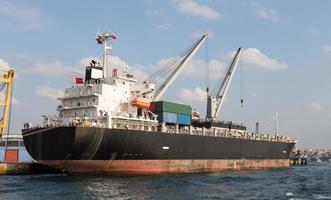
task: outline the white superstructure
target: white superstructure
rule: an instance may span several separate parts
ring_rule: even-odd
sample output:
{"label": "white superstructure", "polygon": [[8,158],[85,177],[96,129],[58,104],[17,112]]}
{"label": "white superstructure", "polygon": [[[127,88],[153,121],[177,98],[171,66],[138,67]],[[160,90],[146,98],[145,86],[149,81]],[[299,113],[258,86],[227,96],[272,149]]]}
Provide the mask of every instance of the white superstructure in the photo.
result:
{"label": "white superstructure", "polygon": [[112,120],[123,119],[129,118],[131,120],[136,120],[142,122],[142,123],[147,122],[150,124],[157,123],[155,115],[151,113],[138,115],[138,108],[131,103],[137,96],[139,85],[142,89],[146,86],[138,83],[131,75],[126,72],[120,72],[119,69],[113,69],[114,72],[112,77],[106,77],[103,79],[94,83],[76,84],[71,87],[66,89],[64,96],[59,98],[61,102],[59,117],[62,121],[62,123],[83,123],[91,126],[106,127],[110,128],[116,126],[116,124],[112,124]]}
{"label": "white superstructure", "polygon": [[[105,32],[97,35],[96,40],[98,44],[103,44],[104,53],[102,67],[99,62],[92,60],[89,66],[86,67],[85,81],[81,78],[76,79],[76,83],[65,90],[64,96],[58,98],[62,103],[58,106],[59,116],[54,118],[48,116],[44,116],[44,126],[65,125],[93,126],[107,128],[123,128],[145,130],[156,130],[158,125],[157,116],[149,110],[151,101],[155,101],[161,98],[161,97],[196,53],[208,36],[204,34],[184,55],[178,56],[172,61],[156,72],[149,78],[141,83],[134,79],[134,76],[128,72],[128,67],[107,66],[107,52],[112,49],[111,40],[116,39],[116,34]],[[156,91],[155,87],[155,81],[165,80]],[[106,72],[111,69],[111,73]]]}

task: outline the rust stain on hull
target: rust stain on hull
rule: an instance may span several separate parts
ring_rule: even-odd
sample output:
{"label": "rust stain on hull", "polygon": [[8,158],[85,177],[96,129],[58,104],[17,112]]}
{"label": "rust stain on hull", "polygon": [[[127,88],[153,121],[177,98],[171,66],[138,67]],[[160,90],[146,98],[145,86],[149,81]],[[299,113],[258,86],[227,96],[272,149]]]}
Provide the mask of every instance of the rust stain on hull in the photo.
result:
{"label": "rust stain on hull", "polygon": [[207,160],[112,160],[60,160],[40,160],[39,162],[58,168],[70,174],[146,174],[178,173],[210,172],[219,172],[227,170],[239,170],[260,169],[281,168],[285,168],[289,167],[289,159],[234,159],[229,160],[221,159],[209,159]]}

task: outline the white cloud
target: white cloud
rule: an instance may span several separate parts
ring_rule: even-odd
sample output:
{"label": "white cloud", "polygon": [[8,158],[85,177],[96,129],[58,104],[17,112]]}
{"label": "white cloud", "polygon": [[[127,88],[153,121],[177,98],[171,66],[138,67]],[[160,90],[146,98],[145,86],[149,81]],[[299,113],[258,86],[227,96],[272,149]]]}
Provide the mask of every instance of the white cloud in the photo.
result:
{"label": "white cloud", "polygon": [[[23,6],[20,4],[15,4],[15,5],[10,2],[4,0],[0,0],[0,14],[6,15],[11,17],[16,21],[18,21],[22,23],[24,28],[31,30],[38,30],[41,28],[42,24],[40,20],[41,19],[41,15],[39,11],[33,8],[25,6]],[[7,27],[9,27],[13,25],[17,27],[16,23],[10,23],[9,26],[7,21]]]}
{"label": "white cloud", "polygon": [[197,3],[193,0],[176,0],[175,3],[176,7],[178,11],[184,14],[195,16],[202,17],[212,20],[218,19],[220,14],[216,11],[208,6],[203,4],[201,5]]}
{"label": "white cloud", "polygon": [[[9,70],[10,68],[9,64],[7,62],[0,58],[0,70]],[[14,105],[18,105],[22,103],[17,99],[14,97],[12,97],[12,104]],[[0,93],[0,101],[3,102],[4,102],[4,93]],[[0,71],[0,76],[1,76],[5,73],[4,71]],[[15,75],[16,77],[17,79],[17,75]]]}
{"label": "white cloud", "polygon": [[257,15],[258,17],[266,20],[270,20],[274,22],[275,22],[279,21],[279,17],[277,12],[273,9],[267,9],[265,10],[259,10],[257,11]]}
{"label": "white cloud", "polygon": [[70,76],[73,70],[72,68],[64,66],[64,65],[61,61],[57,60],[50,62],[39,62],[33,67],[33,71],[34,71],[40,74],[50,76],[61,77],[66,79],[69,75]]}
{"label": "white cloud", "polygon": [[77,63],[76,67],[72,67],[76,70],[81,69],[79,70],[84,71],[85,67],[89,65],[92,60],[94,60],[98,62],[101,62],[99,58],[95,56],[86,56],[88,57],[84,57],[78,60]]}
{"label": "white cloud", "polygon": [[187,89],[188,88],[183,88],[179,91],[178,96],[178,98],[182,101],[197,101],[202,102],[206,101],[207,95],[206,91],[200,88],[201,87],[197,87],[193,90]]}
{"label": "white cloud", "polygon": [[163,23],[158,25],[157,24],[157,28],[162,30],[166,30],[172,28],[173,26],[173,24],[169,23]]}
{"label": "white cloud", "polygon": [[[21,100],[20,102],[17,98],[13,97],[12,98],[12,105],[20,105],[21,104]],[[0,102],[5,102],[5,97],[4,93],[0,93]]]}
{"label": "white cloud", "polygon": [[4,60],[0,58],[0,69],[3,70],[9,70],[10,68],[8,63]]}
{"label": "white cloud", "polygon": [[140,80],[138,81],[143,81],[147,79],[148,78],[148,74],[145,72],[152,70],[148,67],[150,66],[147,66],[143,65],[138,64],[134,65],[129,68],[129,72],[133,74],[135,79]]}
{"label": "white cloud", "polygon": [[214,32],[210,30],[204,31],[198,30],[200,31],[196,31],[191,34],[191,37],[197,39],[202,37],[202,35],[207,34],[208,34],[208,37],[211,38],[215,37],[215,36]]}
{"label": "white cloud", "polygon": [[331,45],[323,45],[322,47],[322,51],[323,50],[326,52],[330,53],[331,51]]}
{"label": "white cloud", "polygon": [[321,110],[322,108],[320,103],[315,101],[311,101],[310,104],[310,108],[311,110],[316,112]]}
{"label": "white cloud", "polygon": [[253,92],[249,92],[249,95],[254,98],[257,98],[258,97],[257,93]]}
{"label": "white cloud", "polygon": [[[33,67],[33,71],[46,76],[51,76],[65,79],[66,80],[78,76],[83,76],[86,67],[92,59],[100,63],[100,59],[97,57],[88,56],[80,59],[76,63],[75,67],[65,66],[61,61],[57,60],[48,63],[40,62]],[[268,69],[286,69],[288,64],[278,62],[276,59],[270,58],[257,49],[254,48],[244,49],[241,62],[246,65],[256,66]],[[173,57],[161,59],[152,65],[146,65],[136,64],[128,68],[128,71],[132,73],[139,81],[145,80],[151,73],[156,71],[170,62],[173,58]],[[223,77],[226,69],[229,64],[229,60],[233,58],[235,52],[229,52],[225,57],[217,59],[211,59],[208,64],[209,70],[209,79],[218,79]],[[206,60],[200,59],[192,59],[183,71],[182,74],[188,76],[203,77],[207,77],[207,65]],[[107,75],[111,77],[111,68],[117,68],[121,70],[126,70],[127,65],[126,62],[117,56],[108,56],[108,65]]]}
{"label": "white cloud", "polygon": [[307,33],[311,35],[316,36],[320,35],[321,31],[319,29],[313,28],[308,28],[306,31]]}
{"label": "white cloud", "polygon": [[[81,76],[85,73],[85,67],[89,65],[91,61],[92,60],[96,60],[94,61],[100,62],[100,58],[92,56],[88,56],[80,59],[76,62],[75,66],[68,66],[64,64],[59,60],[55,60],[51,62],[38,62],[32,69],[33,71],[43,75],[56,77],[60,77],[66,79],[70,77],[73,77],[78,75]],[[108,56],[107,64],[107,68],[117,67],[122,68],[126,67],[127,65],[123,60],[116,56]],[[111,70],[107,70],[107,74],[111,76]]]}
{"label": "white cloud", "polygon": [[36,95],[40,97],[45,98],[56,100],[56,98],[61,97],[59,96],[63,96],[63,92],[60,90],[46,85],[44,86],[38,86],[35,91]]}
{"label": "white cloud", "polygon": [[[199,59],[193,59],[187,63],[187,65],[183,71],[182,74],[188,76],[202,77],[206,77],[207,75],[207,63],[205,60]],[[211,59],[213,60],[209,60],[209,66],[208,64],[210,77],[212,79],[218,79],[224,75],[226,67],[226,64],[221,61],[216,59]],[[156,71],[170,62],[175,58],[171,57],[169,58],[164,58],[157,61],[155,65],[150,66],[150,70],[154,72],[155,71]]]}
{"label": "white cloud", "polygon": [[[266,55],[260,50],[256,48],[249,48],[243,50],[240,62],[241,63],[244,65],[248,65],[255,66],[267,69],[286,69],[288,68],[288,64],[285,62],[280,62],[276,59],[275,58],[271,58]],[[227,60],[228,59],[232,59],[235,53],[236,52],[232,52],[226,55]]]}
{"label": "white cloud", "polygon": [[[182,73],[190,76],[193,76],[191,75],[199,77],[207,76],[207,65],[206,61],[198,59],[195,59],[191,60],[184,72]],[[209,75],[211,79],[218,79],[224,76],[224,75],[226,68],[226,64],[219,60],[213,59],[211,61],[210,59],[208,66],[209,70]]]}
{"label": "white cloud", "polygon": [[[284,62],[280,62],[273,58],[270,58],[263,53],[258,49],[254,48],[244,49],[240,62],[242,65],[255,66],[267,69],[285,69],[289,66]],[[209,70],[209,78],[213,80],[217,80],[224,77],[225,72],[230,63],[230,60],[232,60],[235,52],[233,51],[218,59],[213,59],[209,60],[208,66]],[[194,77],[207,78],[207,61],[202,59],[192,59],[187,65],[183,71],[182,75],[190,77]],[[161,59],[152,65],[136,65],[132,67],[138,67],[139,72],[143,73],[143,77],[146,78],[147,76],[147,72],[155,72],[171,62],[175,57],[165,58]]]}
{"label": "white cloud", "polygon": [[145,15],[150,16],[155,16],[160,14],[161,13],[160,10],[147,10],[145,13]]}

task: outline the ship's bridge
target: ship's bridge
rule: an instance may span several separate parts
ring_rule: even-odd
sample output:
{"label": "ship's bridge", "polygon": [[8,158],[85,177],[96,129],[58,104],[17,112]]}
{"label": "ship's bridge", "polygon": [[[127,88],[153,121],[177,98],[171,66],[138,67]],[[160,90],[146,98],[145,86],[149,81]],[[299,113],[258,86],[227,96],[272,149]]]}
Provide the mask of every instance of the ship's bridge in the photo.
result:
{"label": "ship's bridge", "polygon": [[[137,116],[137,108],[131,104],[132,99],[137,95],[133,90],[133,88],[137,89],[135,83],[137,82],[129,72],[120,72],[116,69],[113,69],[112,76],[101,79],[87,79],[84,84],[76,84],[66,89],[64,96],[57,98],[61,101],[61,105],[58,107],[59,113],[59,118],[65,123],[71,123],[73,120],[90,121],[94,124],[103,124],[104,127],[111,127],[111,122],[112,118],[127,118],[136,119],[140,121],[143,120]],[[155,119],[151,120],[155,122]]]}

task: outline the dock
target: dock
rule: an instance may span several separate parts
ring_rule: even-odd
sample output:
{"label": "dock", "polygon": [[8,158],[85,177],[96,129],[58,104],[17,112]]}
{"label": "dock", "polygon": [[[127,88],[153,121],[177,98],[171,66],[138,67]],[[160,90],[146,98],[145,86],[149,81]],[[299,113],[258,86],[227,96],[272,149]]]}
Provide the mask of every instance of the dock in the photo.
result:
{"label": "dock", "polygon": [[26,150],[23,141],[21,134],[10,134],[8,135],[3,135],[0,139],[0,175],[15,175],[38,174],[45,174],[47,173],[52,174],[57,173],[61,173],[61,171],[39,163],[33,160]]}

